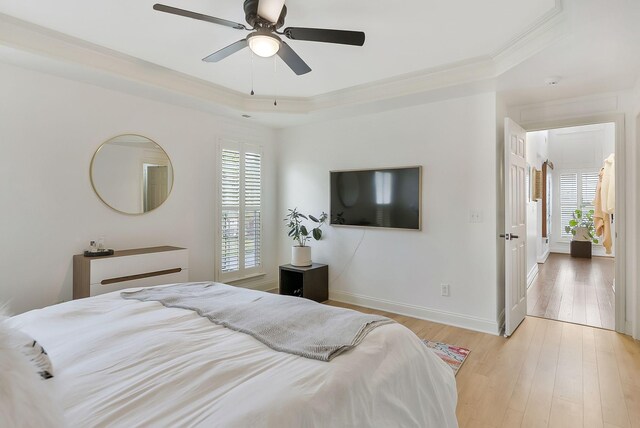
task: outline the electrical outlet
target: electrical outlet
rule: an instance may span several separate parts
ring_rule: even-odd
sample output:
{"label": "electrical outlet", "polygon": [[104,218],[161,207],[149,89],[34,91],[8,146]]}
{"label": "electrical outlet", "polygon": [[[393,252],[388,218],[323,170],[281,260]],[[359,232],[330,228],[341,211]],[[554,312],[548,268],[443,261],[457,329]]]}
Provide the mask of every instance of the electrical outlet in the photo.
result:
{"label": "electrical outlet", "polygon": [[472,223],[482,223],[482,213],[481,211],[471,210],[469,214],[469,222]]}
{"label": "electrical outlet", "polygon": [[441,296],[448,297],[450,296],[450,286],[447,284],[441,284]]}

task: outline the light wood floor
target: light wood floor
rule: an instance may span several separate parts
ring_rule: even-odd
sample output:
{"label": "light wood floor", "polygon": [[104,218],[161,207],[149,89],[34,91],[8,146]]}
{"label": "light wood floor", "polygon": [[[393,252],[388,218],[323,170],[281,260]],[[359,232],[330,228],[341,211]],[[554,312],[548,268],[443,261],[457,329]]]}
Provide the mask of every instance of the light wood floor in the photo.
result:
{"label": "light wood floor", "polygon": [[560,254],[551,254],[544,264],[539,264],[539,273],[528,290],[528,315],[571,322],[614,330],[615,328],[615,297],[612,287],[614,279],[614,262],[613,258],[597,257],[590,259],[573,258],[568,255]]}
{"label": "light wood floor", "polygon": [[560,427],[564,428],[583,427],[640,427],[640,344],[629,337],[611,331],[528,316],[512,337],[508,339],[375,310],[329,301],[331,305],[345,307],[368,313],[376,313],[392,318],[408,327],[420,337],[468,348],[471,353],[457,375],[458,399],[457,417],[460,427]]}

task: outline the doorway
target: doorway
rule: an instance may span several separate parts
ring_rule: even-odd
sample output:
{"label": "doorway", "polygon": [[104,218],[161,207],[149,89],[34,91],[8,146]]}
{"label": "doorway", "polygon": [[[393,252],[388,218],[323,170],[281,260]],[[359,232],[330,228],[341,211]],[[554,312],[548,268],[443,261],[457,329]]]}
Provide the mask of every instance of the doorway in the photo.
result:
{"label": "doorway", "polygon": [[527,227],[527,315],[609,329],[616,329],[615,260],[616,236],[615,188],[616,123],[606,122],[570,127],[560,127],[529,132],[526,137],[527,187],[526,219]]}

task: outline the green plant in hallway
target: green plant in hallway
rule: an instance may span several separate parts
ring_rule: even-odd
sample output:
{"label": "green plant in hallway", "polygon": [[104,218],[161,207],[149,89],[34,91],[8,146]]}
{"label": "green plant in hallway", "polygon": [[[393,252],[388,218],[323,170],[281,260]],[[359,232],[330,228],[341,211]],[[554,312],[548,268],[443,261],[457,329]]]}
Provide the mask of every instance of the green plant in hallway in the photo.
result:
{"label": "green plant in hallway", "polygon": [[574,240],[583,241],[590,241],[595,244],[600,243],[595,233],[595,228],[593,216],[594,216],[594,209],[588,210],[584,209],[578,209],[573,212],[573,219],[569,221],[569,225],[565,226],[565,232],[572,235]]}

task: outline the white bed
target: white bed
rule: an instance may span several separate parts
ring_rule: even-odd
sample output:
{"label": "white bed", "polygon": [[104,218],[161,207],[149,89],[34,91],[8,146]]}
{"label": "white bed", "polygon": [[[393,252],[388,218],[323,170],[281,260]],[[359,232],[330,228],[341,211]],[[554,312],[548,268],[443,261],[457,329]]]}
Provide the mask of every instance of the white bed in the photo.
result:
{"label": "white bed", "polygon": [[452,370],[434,354],[407,328],[395,323],[377,327],[353,350],[338,356],[330,362],[323,362],[274,351],[252,337],[217,325],[189,310],[167,308],[158,303],[122,299],[119,291],[33,311],[11,318],[9,322],[34,337],[48,352],[53,364],[55,377],[47,381],[54,383],[69,427],[120,426],[297,427],[455,427],[456,387]]}

